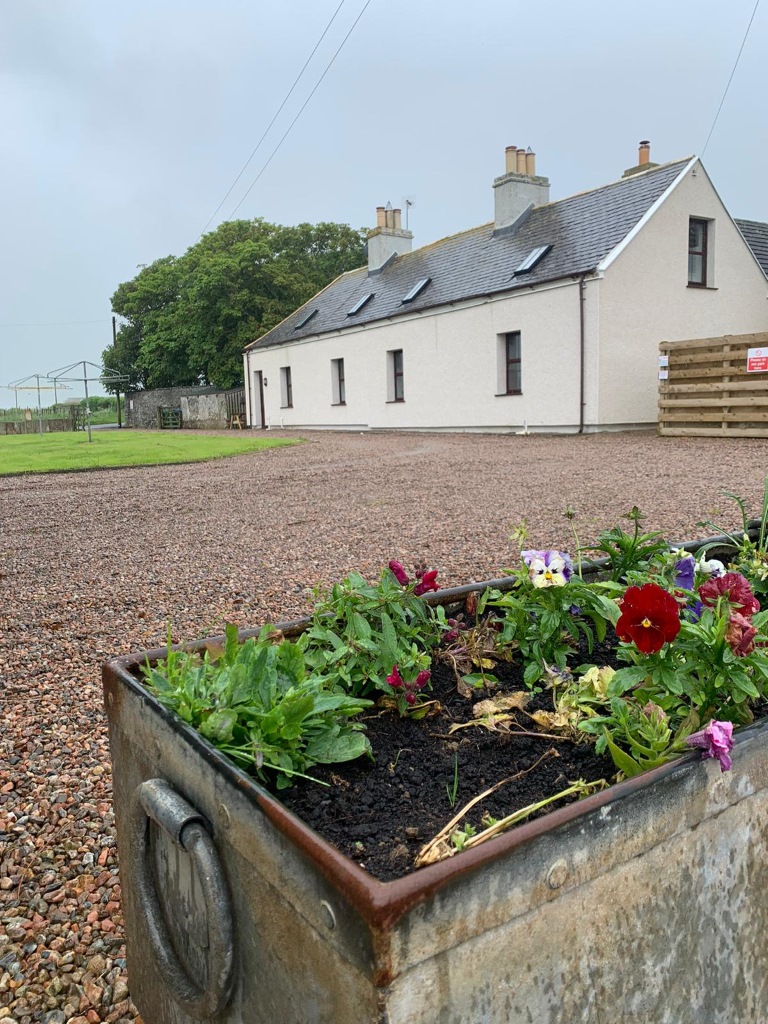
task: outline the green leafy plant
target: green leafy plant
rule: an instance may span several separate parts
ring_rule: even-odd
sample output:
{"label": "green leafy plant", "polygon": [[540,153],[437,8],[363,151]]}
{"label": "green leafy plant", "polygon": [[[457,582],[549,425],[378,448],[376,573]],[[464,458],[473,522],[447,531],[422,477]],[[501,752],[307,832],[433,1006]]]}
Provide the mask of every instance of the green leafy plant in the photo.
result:
{"label": "green leafy plant", "polygon": [[395,665],[409,678],[430,668],[429,652],[439,640],[441,630],[436,617],[421,596],[415,596],[413,586],[402,587],[390,569],[385,569],[377,585],[369,584],[359,573],[353,573],[327,590],[319,591],[309,627],[297,640],[309,668],[332,685],[341,685],[354,696],[367,697],[378,691],[392,693],[386,679]]}
{"label": "green leafy plant", "polygon": [[[768,475],[764,482],[764,488],[759,518],[755,521],[749,517],[745,499],[730,491],[723,492],[725,496],[734,501],[738,506],[742,521],[742,530],[740,534],[721,530],[711,519],[699,522],[697,526],[713,529],[724,534],[733,549],[731,560],[731,566],[749,580],[756,595],[761,598],[768,598],[768,552],[765,547],[768,536]],[[750,536],[750,528],[756,533],[755,537]]]}
{"label": "green leafy plant", "polygon": [[596,748],[599,753],[609,752],[617,768],[627,777],[631,777],[643,771],[657,767],[688,750],[684,739],[698,726],[698,718],[693,713],[684,719],[673,735],[668,715],[657,705],[649,702],[643,707],[635,700],[626,700],[614,696],[610,701],[610,711],[607,715],[590,718],[580,722],[579,729],[597,736]]}
{"label": "green leafy plant", "polygon": [[451,808],[455,807],[458,791],[459,783],[458,760],[458,756],[457,752],[454,756],[454,770],[452,784],[446,784],[446,791]]}
{"label": "green leafy plant", "polygon": [[640,532],[640,523],[646,518],[636,505],[624,516],[633,523],[633,530],[630,535],[617,526],[601,532],[598,536],[595,544],[583,550],[594,551],[607,559],[606,572],[614,582],[626,581],[630,572],[641,573],[647,571],[655,556],[667,550],[667,544],[659,531]]}
{"label": "green leafy plant", "polygon": [[618,610],[601,583],[586,584],[579,577],[570,575],[561,583],[549,586],[537,585],[531,574],[523,569],[517,572],[518,584],[507,592],[489,589],[482,594],[478,607],[478,615],[487,607],[493,608],[499,617],[500,626],[496,642],[500,651],[507,649],[524,663],[524,682],[532,687],[546,672],[549,665],[565,668],[568,657],[578,650],[579,639],[583,635],[590,651],[596,639],[601,642],[606,635],[607,625],[618,618]]}
{"label": "green leafy plant", "polygon": [[306,674],[304,656],[298,644],[283,639],[269,626],[264,627],[258,637],[239,644],[235,626],[228,626],[223,650],[206,650],[202,655],[169,647],[166,659],[153,666],[148,663],[144,670],[146,685],[155,692],[160,703],[173,711],[237,763],[269,782],[271,773],[278,790],[287,787],[295,776],[304,776],[314,764],[343,762],[371,752],[362,722],[354,720],[372,702],[356,698],[319,676]]}

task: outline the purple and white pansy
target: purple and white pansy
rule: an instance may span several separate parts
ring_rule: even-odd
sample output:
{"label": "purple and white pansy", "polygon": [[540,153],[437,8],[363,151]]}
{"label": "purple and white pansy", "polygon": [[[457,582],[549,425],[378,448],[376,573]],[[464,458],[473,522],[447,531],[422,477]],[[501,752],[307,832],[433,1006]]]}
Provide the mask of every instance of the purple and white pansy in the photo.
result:
{"label": "purple and white pansy", "polygon": [[573,570],[570,556],[563,552],[552,550],[530,550],[521,552],[522,557],[529,570],[529,576],[535,588],[541,588],[554,586],[558,587],[563,586],[570,580]]}

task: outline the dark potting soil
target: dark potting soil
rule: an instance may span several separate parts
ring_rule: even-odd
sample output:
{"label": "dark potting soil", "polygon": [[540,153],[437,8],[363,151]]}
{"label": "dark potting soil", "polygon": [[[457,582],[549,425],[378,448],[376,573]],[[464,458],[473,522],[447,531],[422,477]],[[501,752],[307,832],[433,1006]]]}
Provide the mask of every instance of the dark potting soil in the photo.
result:
{"label": "dark potting soil", "polygon": [[[453,724],[473,721],[473,704],[490,696],[484,689],[467,697],[460,695],[452,668],[435,660],[432,666],[432,691],[426,695],[440,703],[438,713],[418,721],[399,717],[396,711],[373,709],[365,719],[374,758],[327,766],[315,765],[312,776],[331,785],[327,787],[301,780],[279,794],[280,800],[314,830],[379,880],[388,881],[409,873],[420,850],[454,817],[464,804],[501,780],[539,766],[505,785],[475,806],[464,819],[480,831],[482,816],[489,814],[498,819],[560,792],[577,780],[611,782],[617,771],[610,757],[597,755],[591,742],[577,743],[536,734],[537,726],[520,710],[510,732],[492,732],[479,725],[448,734]],[[520,667],[503,663],[493,670],[502,683],[492,691],[493,696],[525,690]],[[591,655],[584,651],[580,662],[618,667],[612,649],[598,644]],[[524,711],[553,710],[551,689],[535,694]],[[570,797],[551,805],[549,809],[565,805],[577,797]]]}

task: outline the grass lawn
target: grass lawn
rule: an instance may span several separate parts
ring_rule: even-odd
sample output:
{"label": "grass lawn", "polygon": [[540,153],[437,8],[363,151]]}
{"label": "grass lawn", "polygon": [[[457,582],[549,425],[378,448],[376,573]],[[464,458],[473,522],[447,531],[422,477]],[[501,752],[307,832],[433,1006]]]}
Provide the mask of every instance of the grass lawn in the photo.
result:
{"label": "grass lawn", "polygon": [[0,436],[0,476],[24,472],[37,473],[71,470],[100,469],[123,466],[194,462],[247,453],[268,448],[298,443],[292,439],[255,436],[249,433],[226,435],[198,435],[192,431],[141,431],[125,429],[121,431],[92,431],[92,443],[88,442],[87,432],[55,433],[41,435]]}

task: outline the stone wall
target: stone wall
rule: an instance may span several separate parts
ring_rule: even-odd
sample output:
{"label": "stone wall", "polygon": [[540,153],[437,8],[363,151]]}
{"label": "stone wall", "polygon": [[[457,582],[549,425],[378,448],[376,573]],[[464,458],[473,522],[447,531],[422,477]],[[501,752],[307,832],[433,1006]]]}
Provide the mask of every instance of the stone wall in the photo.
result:
{"label": "stone wall", "polygon": [[228,391],[213,387],[179,387],[142,391],[129,392],[126,397],[126,425],[131,428],[144,429],[158,429],[158,421],[159,409],[163,407],[180,408],[182,413],[182,425],[184,429],[227,429],[226,395]]}

